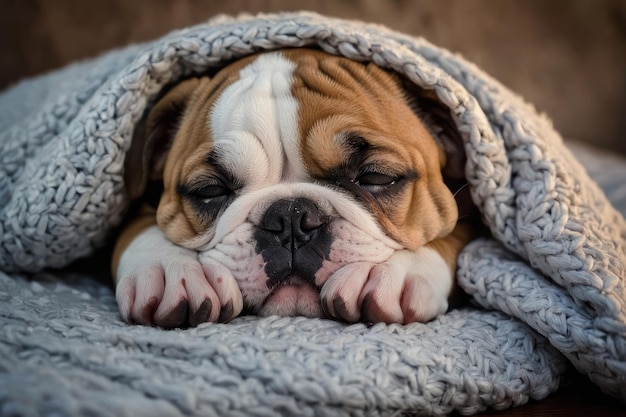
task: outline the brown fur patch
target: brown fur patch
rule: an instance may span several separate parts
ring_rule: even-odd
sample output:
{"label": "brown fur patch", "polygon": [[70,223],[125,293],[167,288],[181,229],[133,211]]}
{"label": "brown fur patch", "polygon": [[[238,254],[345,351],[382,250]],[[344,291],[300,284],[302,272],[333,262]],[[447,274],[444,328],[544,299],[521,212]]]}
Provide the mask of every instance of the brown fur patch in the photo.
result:
{"label": "brown fur patch", "polygon": [[362,163],[388,167],[400,174],[408,170],[415,171],[418,177],[393,198],[386,199],[368,198],[359,199],[375,216],[389,235],[409,248],[414,249],[433,239],[446,235],[454,228],[457,216],[456,204],[441,175],[441,151],[424,125],[407,104],[404,91],[397,76],[378,67],[372,63],[366,64],[316,51],[296,49],[285,52],[285,56],[297,64],[292,90],[300,105],[299,123],[305,167],[313,176],[322,178],[346,163],[348,156],[345,144],[341,139],[352,135],[363,138],[369,145],[371,152],[364,154]]}
{"label": "brown fur patch", "polygon": [[[164,188],[157,215],[158,223],[168,238],[177,243],[181,243],[192,238],[210,228],[210,221],[197,213],[196,209],[179,194],[179,185],[188,183],[197,177],[210,176],[213,172],[213,168],[205,162],[212,148],[213,140],[208,121],[208,117],[216,101],[227,87],[238,80],[240,70],[256,58],[252,56],[241,60],[229,66],[212,78],[202,78],[201,82],[195,92],[188,98],[189,102],[183,114],[165,165]],[[162,100],[168,100],[167,96]]]}

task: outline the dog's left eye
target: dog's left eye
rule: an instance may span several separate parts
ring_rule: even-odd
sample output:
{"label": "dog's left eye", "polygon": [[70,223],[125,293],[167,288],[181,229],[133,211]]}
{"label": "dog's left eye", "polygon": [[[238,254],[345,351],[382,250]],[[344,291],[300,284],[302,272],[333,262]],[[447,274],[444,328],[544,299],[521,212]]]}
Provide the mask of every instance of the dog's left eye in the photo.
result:
{"label": "dog's left eye", "polygon": [[360,186],[365,189],[371,193],[375,193],[383,190],[387,187],[394,185],[399,179],[398,177],[385,174],[377,172],[366,172],[361,174],[355,179],[354,183]]}

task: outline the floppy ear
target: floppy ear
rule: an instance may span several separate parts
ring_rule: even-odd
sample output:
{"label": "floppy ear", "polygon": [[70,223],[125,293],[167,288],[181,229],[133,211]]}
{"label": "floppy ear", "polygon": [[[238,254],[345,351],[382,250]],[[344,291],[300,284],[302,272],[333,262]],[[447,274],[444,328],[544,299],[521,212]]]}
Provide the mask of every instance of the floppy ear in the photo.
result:
{"label": "floppy ear", "polygon": [[412,109],[424,123],[437,142],[445,158],[442,170],[444,181],[454,196],[457,203],[459,219],[474,217],[478,212],[472,198],[465,174],[466,156],[463,139],[459,131],[448,107],[441,102],[433,90],[423,90],[413,84],[405,81],[405,90],[409,95],[407,100]]}
{"label": "floppy ear", "polygon": [[424,123],[434,138],[445,155],[445,161],[442,171],[446,179],[455,181],[465,179],[465,170],[466,156],[462,137],[453,119],[449,108],[439,100],[436,94],[433,90],[427,90],[421,89],[408,81],[405,81],[405,90],[408,94],[407,101],[409,105],[418,116]]}
{"label": "floppy ear", "polygon": [[192,78],[177,85],[166,93],[144,117],[135,130],[130,148],[126,155],[124,179],[128,195],[132,200],[142,195],[149,180],[162,178],[163,170],[167,156],[179,126],[179,122],[193,93],[198,87],[200,80],[196,78]]}

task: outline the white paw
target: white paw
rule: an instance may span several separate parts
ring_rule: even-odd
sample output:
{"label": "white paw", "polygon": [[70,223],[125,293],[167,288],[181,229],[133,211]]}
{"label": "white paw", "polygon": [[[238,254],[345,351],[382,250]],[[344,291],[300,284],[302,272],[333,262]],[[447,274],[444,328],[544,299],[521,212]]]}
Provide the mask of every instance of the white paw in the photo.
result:
{"label": "white paw", "polygon": [[432,249],[423,247],[414,252],[403,250],[395,252],[387,261],[379,264],[360,262],[346,265],[332,275],[324,285],[320,294],[322,307],[329,317],[349,322],[374,322],[397,323],[426,322],[445,312],[448,307],[448,298],[452,288],[453,276],[448,266],[440,255]]}
{"label": "white paw", "polygon": [[116,297],[121,315],[126,322],[148,325],[155,325],[167,328],[194,326],[204,322],[228,321],[237,316],[242,310],[242,296],[237,284],[229,271],[219,265],[201,265],[196,252],[178,246],[169,241],[155,225],[135,238],[122,255],[117,273]]}

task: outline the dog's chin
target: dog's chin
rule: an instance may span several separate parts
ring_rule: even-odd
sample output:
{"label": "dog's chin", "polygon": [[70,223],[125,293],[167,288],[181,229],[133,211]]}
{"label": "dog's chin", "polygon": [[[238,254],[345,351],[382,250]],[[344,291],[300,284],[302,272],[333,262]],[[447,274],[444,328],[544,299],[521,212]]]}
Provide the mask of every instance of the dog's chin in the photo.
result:
{"label": "dog's chin", "polygon": [[321,308],[319,290],[297,278],[291,278],[286,281],[275,288],[267,297],[257,314],[261,316],[271,316],[273,315],[282,316],[324,317],[324,314]]}

